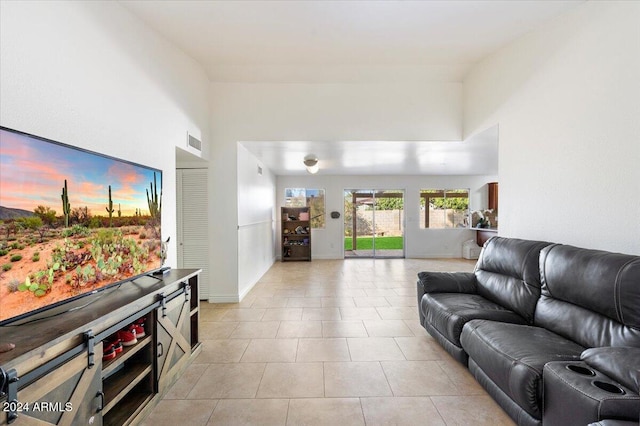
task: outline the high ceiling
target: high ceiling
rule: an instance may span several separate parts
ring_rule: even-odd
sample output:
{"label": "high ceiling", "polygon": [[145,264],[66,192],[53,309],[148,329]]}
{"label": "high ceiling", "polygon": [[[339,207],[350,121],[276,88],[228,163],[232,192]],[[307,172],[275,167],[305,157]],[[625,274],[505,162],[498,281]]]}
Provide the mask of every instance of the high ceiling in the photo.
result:
{"label": "high ceiling", "polygon": [[[474,64],[527,32],[579,5],[583,0],[565,1],[561,0],[426,1],[176,1],[120,0],[123,6],[203,66],[211,81],[226,82],[346,83],[353,82],[463,81],[467,72]],[[432,174],[476,174],[478,165],[463,167],[464,159],[487,151],[487,147],[474,146],[474,141],[456,142],[393,142],[389,141],[361,142],[288,142],[270,141],[243,144],[277,174],[304,173],[304,168],[288,157],[313,152],[325,160],[325,173],[338,174],[362,174],[361,165],[355,166],[352,159],[364,158],[371,163],[367,173]],[[482,170],[497,170],[497,165],[489,162],[478,167]],[[417,162],[416,154],[430,160]],[[447,152],[446,159],[437,153]],[[497,138],[493,143],[497,155]]]}
{"label": "high ceiling", "polygon": [[143,21],[202,64],[212,81],[259,81],[280,80],[285,82],[343,80],[369,78],[406,78],[407,68],[416,69],[415,77],[460,81],[470,66],[506,44],[550,19],[567,11],[583,1],[542,0],[436,1],[303,1],[297,0],[275,1],[176,1],[122,0],[122,4]]}

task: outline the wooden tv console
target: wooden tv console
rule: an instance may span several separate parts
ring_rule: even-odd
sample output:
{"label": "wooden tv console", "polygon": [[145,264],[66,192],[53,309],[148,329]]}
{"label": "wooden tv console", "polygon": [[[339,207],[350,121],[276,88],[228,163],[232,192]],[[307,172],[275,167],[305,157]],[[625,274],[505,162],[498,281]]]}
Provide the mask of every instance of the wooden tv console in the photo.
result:
{"label": "wooden tv console", "polygon": [[[0,383],[5,382],[0,391],[0,425],[67,425],[76,424],[99,425],[125,425],[138,423],[156,404],[201,348],[198,336],[199,303],[198,292],[198,277],[200,270],[182,270],[174,269],[163,275],[141,277],[73,302],[83,307],[70,311],[61,306],[58,315],[16,325],[12,324],[0,327],[0,343],[15,343],[15,349],[0,355]],[[114,333],[141,318],[145,319],[145,337],[139,338],[137,344],[127,347],[114,359],[102,362],[103,341]]]}

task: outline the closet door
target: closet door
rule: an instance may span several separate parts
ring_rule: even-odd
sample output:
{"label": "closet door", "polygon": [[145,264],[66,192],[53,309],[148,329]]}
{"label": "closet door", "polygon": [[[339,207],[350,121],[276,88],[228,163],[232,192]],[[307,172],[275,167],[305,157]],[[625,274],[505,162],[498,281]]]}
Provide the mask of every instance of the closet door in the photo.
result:
{"label": "closet door", "polygon": [[208,216],[208,174],[207,169],[178,169],[176,173],[177,179],[176,191],[178,248],[178,268],[193,268],[202,269],[199,279],[199,299],[209,299],[209,246],[208,237],[209,233]]}

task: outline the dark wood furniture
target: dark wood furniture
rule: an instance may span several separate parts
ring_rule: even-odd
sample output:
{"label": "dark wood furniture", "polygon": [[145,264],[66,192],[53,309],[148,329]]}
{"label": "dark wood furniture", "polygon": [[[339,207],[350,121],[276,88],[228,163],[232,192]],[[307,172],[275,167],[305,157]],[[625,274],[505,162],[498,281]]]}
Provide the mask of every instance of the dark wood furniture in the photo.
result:
{"label": "dark wood furniture", "polygon": [[493,211],[494,213],[490,215],[485,211],[485,215],[489,217],[491,221],[492,227],[488,228],[474,228],[476,231],[476,241],[478,245],[482,247],[487,240],[492,237],[497,235],[498,232],[497,225],[498,197],[498,188],[499,190],[498,182],[491,182],[487,184],[488,188],[488,209]]}
{"label": "dark wood furniture", "polygon": [[476,231],[476,242],[481,248],[487,240],[492,237],[497,235],[498,230],[494,228],[474,228]]}
{"label": "dark wood furniture", "polygon": [[[11,351],[0,354],[0,377],[7,376],[0,400],[3,411],[0,415],[0,424],[31,425],[61,424],[126,425],[139,422],[160,399],[180,373],[201,349],[198,336],[199,301],[198,296],[198,270],[171,270],[163,276],[144,276],[81,299],[82,307],[69,312],[62,304],[58,314],[33,321],[29,319],[0,327],[0,342],[12,342],[16,347]],[[110,335],[140,319],[145,321],[145,337],[139,339],[137,344],[127,347],[115,359],[102,362],[102,349]]]}
{"label": "dark wood furniture", "polygon": [[311,261],[311,238],[310,211],[310,207],[281,207],[281,237],[282,261]]}
{"label": "dark wood furniture", "polygon": [[499,189],[498,182],[492,182],[487,184],[488,186],[488,209],[494,210],[497,211],[498,209],[498,191]]}

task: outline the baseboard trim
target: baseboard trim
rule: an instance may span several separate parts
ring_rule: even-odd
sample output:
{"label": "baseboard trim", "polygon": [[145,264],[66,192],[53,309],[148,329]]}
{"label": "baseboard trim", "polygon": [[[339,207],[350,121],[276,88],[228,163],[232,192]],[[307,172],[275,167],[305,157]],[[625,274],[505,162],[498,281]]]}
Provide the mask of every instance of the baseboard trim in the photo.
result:
{"label": "baseboard trim", "polygon": [[[340,260],[345,259],[342,257],[337,257],[333,255],[312,255],[312,261],[315,260]],[[279,255],[276,257],[276,261],[282,261],[282,257],[283,256]]]}
{"label": "baseboard trim", "polygon": [[238,295],[227,295],[225,296],[210,296],[208,300],[209,303],[239,303],[239,299]]}
{"label": "baseboard trim", "polygon": [[[404,259],[462,259],[462,256],[450,253],[444,254],[435,254],[413,255],[405,255]],[[347,258],[343,257],[337,257],[333,255],[314,255],[311,260],[337,260],[354,259],[358,259],[358,257]],[[280,261],[282,260],[281,256],[277,256],[274,261]],[[362,257],[362,259],[371,259],[373,258]],[[378,259],[384,259],[383,257]],[[395,259],[394,257],[389,259]],[[397,259],[402,259],[400,257]]]}
{"label": "baseboard trim", "polygon": [[461,257],[463,256],[450,253],[445,253],[447,254],[436,254],[418,255],[414,255],[408,256],[408,255],[404,258],[409,259],[441,259],[445,258],[450,259],[448,258],[454,259],[463,258]]}
{"label": "baseboard trim", "polygon": [[208,299],[209,303],[238,303],[242,301],[247,294],[251,291],[266,272],[268,272],[275,262],[276,258],[274,256],[271,263],[265,270],[260,273],[260,276],[248,285],[246,287],[243,291],[238,294],[210,296]]}
{"label": "baseboard trim", "polygon": [[[243,292],[239,294],[239,301],[242,301],[247,294],[253,289],[259,280],[260,279],[258,279],[248,286],[247,287]],[[265,274],[263,273],[261,276],[262,276]]]}

